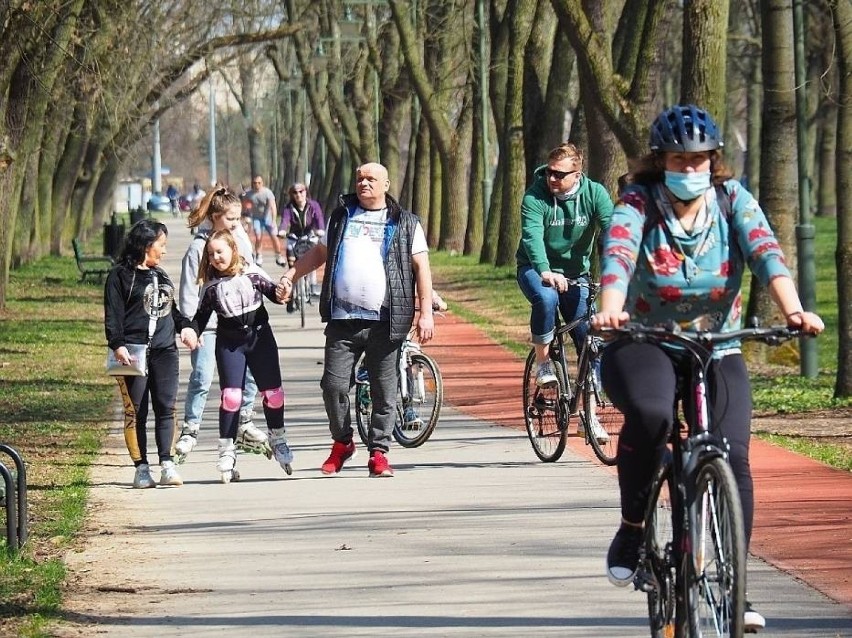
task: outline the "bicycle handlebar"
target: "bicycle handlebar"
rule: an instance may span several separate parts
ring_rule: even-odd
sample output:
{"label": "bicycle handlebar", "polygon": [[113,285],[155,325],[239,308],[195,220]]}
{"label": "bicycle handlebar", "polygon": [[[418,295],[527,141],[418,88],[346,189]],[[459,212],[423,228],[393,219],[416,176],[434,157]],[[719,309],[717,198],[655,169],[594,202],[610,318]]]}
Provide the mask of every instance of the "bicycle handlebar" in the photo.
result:
{"label": "bicycle handlebar", "polygon": [[[651,326],[630,322],[619,328],[607,327],[598,328],[597,332],[604,334],[611,334],[638,342],[671,343],[682,345],[695,354],[707,356],[715,346],[733,341],[759,341],[768,345],[774,346],[793,339],[805,336],[816,336],[798,329],[786,326],[756,327],[743,328],[727,332],[699,331],[682,330],[678,325],[664,326]],[[700,348],[702,352],[696,352],[696,348]]]}

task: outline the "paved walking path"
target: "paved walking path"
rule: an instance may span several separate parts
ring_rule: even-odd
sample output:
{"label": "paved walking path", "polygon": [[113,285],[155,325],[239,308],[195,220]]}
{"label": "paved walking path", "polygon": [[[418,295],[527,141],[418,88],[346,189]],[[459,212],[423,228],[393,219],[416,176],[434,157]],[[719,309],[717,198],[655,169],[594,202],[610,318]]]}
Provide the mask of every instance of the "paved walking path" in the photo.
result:
{"label": "paved walking path", "polygon": [[[368,479],[365,449],[335,477],[323,477],[318,470],[331,444],[319,394],[323,336],[316,314],[305,329],[298,328],[298,319],[273,306],[271,313],[284,373],[289,437],[296,453],[294,476],[287,478],[275,463],[258,456],[240,455],[242,481],[223,486],[215,469],[216,401],[211,396],[198,448],[181,468],[184,487],[131,490],[133,471],[123,444],[119,419],[94,470],[89,534],[79,551],[70,554],[69,622],[53,631],[58,636],[168,637],[173,636],[491,636],[632,637],[647,635],[643,595],[610,586],[603,574],[603,557],[619,516],[614,473],[571,448],[558,464],[539,463],[521,429],[503,426],[501,415],[517,414],[520,382],[511,357],[491,358],[492,345],[468,332],[452,315],[439,321],[440,341],[427,349],[441,360],[449,403],[431,441],[413,451],[394,447],[389,457],[397,472],[393,479]],[[765,636],[806,637],[852,636],[852,610],[762,561],[754,560],[750,570],[751,598],[771,620]],[[168,219],[170,233],[166,270],[176,279],[189,233]],[[481,399],[473,402],[457,389],[467,384]],[[189,374],[188,355],[182,354],[181,378]],[[464,366],[469,353],[477,365]]]}

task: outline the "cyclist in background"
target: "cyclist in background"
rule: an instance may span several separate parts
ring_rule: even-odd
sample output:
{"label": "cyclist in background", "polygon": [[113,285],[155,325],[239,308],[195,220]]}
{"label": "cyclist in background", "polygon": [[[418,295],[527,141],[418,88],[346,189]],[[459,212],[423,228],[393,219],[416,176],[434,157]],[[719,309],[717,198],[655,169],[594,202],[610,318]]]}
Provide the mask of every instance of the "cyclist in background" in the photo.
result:
{"label": "cyclist in background", "polygon": [[[554,386],[557,380],[549,354],[550,344],[554,337],[557,306],[566,323],[587,315],[587,287],[568,285],[567,278],[588,282],[596,233],[609,227],[613,206],[612,199],[604,186],[591,180],[582,173],[584,161],[582,151],[573,143],[565,142],[549,152],[546,164],[535,170],[533,183],[527,190],[521,203],[522,233],[516,255],[518,285],[532,306],[530,322],[531,338],[536,358],[536,384],[540,387]],[[579,354],[588,332],[588,325],[584,321],[570,334]],[[593,433],[601,442],[609,439],[608,435],[595,418],[591,419]]]}
{"label": "cyclist in background", "polygon": [[[746,263],[769,292],[789,326],[817,334],[825,328],[819,316],[803,309],[780,248],[756,199],[736,181],[721,159],[722,141],[716,123],[706,111],[694,105],[677,105],[659,114],[650,130],[650,154],[643,157],[631,173],[614,212],[604,243],[599,312],[592,319],[593,326],[617,327],[630,320],[649,325],[665,325],[673,321],[685,329],[723,331],[739,329],[741,321],[741,283]],[[607,554],[607,576],[612,583],[623,587],[632,582],[637,569],[643,521],[654,468],[665,447],[673,419],[678,367],[677,353],[663,346],[621,340],[610,345],[603,351],[601,375],[604,388],[625,418],[617,451],[622,521]],[[748,459],[752,405],[748,373],[740,349],[735,344],[717,352],[707,377],[710,405],[718,432],[730,442],[730,463],[737,480],[743,509],[747,547],[751,535],[754,509],[752,479]],[[752,632],[765,626],[765,619],[746,602],[745,629]]]}
{"label": "cyclist in background", "polygon": [[[297,181],[288,188],[289,203],[282,209],[278,229],[278,237],[285,239],[288,265],[292,266],[296,258],[293,250],[297,240],[306,235],[318,237],[325,232],[325,221],[322,208],[318,202],[311,198],[306,185]],[[316,278],[316,272],[312,271],[309,276],[310,292],[313,296],[319,294]],[[292,297],[287,303],[287,312],[294,312],[294,306]]]}

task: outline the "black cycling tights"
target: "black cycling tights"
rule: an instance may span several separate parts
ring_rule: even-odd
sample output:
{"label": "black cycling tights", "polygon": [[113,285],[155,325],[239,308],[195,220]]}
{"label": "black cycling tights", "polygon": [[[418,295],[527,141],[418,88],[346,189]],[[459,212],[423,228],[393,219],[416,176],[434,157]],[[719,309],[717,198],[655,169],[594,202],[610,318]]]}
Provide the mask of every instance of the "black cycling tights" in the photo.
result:
{"label": "black cycling tights", "polygon": [[[625,422],[618,444],[618,469],[622,516],[629,522],[642,523],[655,465],[667,442],[667,435],[672,423],[676,384],[675,362],[657,345],[627,342],[616,342],[604,349],[601,372],[603,385],[613,402],[625,414]],[[742,355],[732,354],[712,363],[708,373],[708,389],[716,428],[730,443],[730,463],[737,481],[743,509],[747,547],[751,535],[754,509],[753,486],[749,462],[750,423],[752,406],[749,378]]]}

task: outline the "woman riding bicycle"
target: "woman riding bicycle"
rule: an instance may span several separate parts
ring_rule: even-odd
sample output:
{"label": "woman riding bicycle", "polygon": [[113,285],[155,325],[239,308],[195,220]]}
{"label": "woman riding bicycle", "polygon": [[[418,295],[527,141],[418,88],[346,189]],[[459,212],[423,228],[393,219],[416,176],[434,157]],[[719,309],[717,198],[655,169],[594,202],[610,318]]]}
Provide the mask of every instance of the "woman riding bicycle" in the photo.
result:
{"label": "woman riding bicycle", "polygon": [[[298,239],[304,236],[319,237],[325,230],[325,220],[321,205],[315,200],[310,197],[307,187],[304,183],[297,182],[291,185],[288,190],[289,202],[282,210],[277,234],[281,238],[286,238],[286,252],[288,265],[292,266],[296,259],[294,248]],[[316,278],[316,273],[312,272],[310,276],[311,294],[319,294]],[[287,311],[292,313],[295,309],[293,298],[287,304]]]}
{"label": "woman riding bicycle", "polygon": [[[695,105],[677,105],[661,113],[651,126],[650,153],[642,158],[630,174],[604,240],[600,309],[591,322],[597,327],[618,327],[630,320],[649,325],[668,325],[671,321],[685,328],[715,331],[737,330],[741,320],[741,283],[746,264],[768,291],[789,325],[816,334],[825,328],[817,314],[804,311],[780,248],[759,205],[722,162],[720,132],[710,114]],[[678,373],[678,351],[661,346],[624,340],[611,344],[604,350],[601,374],[605,390],[626,417],[617,450],[622,522],[607,554],[607,574],[611,582],[622,587],[632,582],[637,569],[643,518],[656,461],[664,451],[672,423]],[[716,353],[708,373],[709,401],[717,430],[730,444],[729,460],[738,484],[745,522],[746,546],[751,536],[754,503],[752,481],[748,458],[752,406],[749,380],[741,350],[735,344]],[[765,627],[765,620],[746,603],[745,629]]]}

